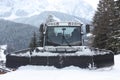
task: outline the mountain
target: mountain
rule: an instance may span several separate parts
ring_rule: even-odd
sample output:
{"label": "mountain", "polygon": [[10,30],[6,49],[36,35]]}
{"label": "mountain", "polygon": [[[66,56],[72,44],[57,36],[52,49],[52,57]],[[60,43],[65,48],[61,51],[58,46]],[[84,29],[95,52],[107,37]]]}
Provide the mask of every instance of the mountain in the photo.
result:
{"label": "mountain", "polygon": [[15,19],[14,21],[16,22],[28,24],[38,27],[39,27],[39,25],[43,22],[45,22],[48,16],[49,15],[53,15],[54,17],[55,18],[59,21],[75,21],[80,22],[86,24],[84,23],[89,23],[90,21],[83,18],[78,17],[64,13],[55,11],[45,11],[41,13],[41,14],[33,16],[27,18],[23,18]]}
{"label": "mountain", "polygon": [[[54,15],[54,17],[61,21],[78,21],[85,24],[90,22],[91,18],[94,14],[95,10],[87,3],[83,0],[0,0],[0,36],[0,45],[5,44],[7,44],[9,48],[15,49],[17,50],[27,48],[34,31],[37,32],[38,28],[41,23],[45,21],[49,14],[50,15]],[[15,22],[7,21],[5,20],[10,20],[14,21]],[[4,20],[2,20],[3,18]],[[18,23],[15,23],[16,22]],[[30,26],[31,25],[33,26]]]}
{"label": "mountain", "polygon": [[38,33],[37,32],[38,28],[36,28],[36,27],[24,24],[18,23],[13,22],[4,20],[0,20],[0,45],[1,45],[5,44],[9,46],[8,47],[9,51],[14,50],[18,50],[26,48],[28,48],[29,42],[30,44],[31,37],[32,37],[34,32]]}
{"label": "mountain", "polygon": [[76,16],[90,20],[94,14],[95,11],[91,5],[87,3],[83,0],[0,0],[0,18],[5,19],[14,20],[12,19],[20,18],[31,17],[31,16],[40,14],[41,12],[48,11],[55,11],[65,13],[67,14]]}

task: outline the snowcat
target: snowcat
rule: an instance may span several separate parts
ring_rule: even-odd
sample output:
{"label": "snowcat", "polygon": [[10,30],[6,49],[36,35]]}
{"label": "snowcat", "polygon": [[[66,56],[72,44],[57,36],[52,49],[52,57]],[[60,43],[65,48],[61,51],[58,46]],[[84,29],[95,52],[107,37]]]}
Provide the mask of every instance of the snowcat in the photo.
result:
{"label": "snowcat", "polygon": [[91,48],[87,46],[83,46],[84,42],[83,32],[82,28],[82,24],[78,22],[49,22],[45,23],[40,27],[41,31],[41,47],[39,47],[35,48],[32,52],[30,49],[27,49],[15,52],[6,56],[6,67],[13,68],[17,68],[24,65],[32,65],[49,66],[54,66],[57,68],[62,68],[70,66],[74,66],[82,68],[96,69],[97,68],[110,67],[114,65],[114,55],[112,51],[102,49],[92,48]]}

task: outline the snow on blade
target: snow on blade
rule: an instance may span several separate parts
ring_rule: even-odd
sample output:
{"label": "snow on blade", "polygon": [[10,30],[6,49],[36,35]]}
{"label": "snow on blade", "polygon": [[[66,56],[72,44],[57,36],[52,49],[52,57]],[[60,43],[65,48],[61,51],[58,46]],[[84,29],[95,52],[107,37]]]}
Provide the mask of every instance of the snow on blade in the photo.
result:
{"label": "snow on blade", "polygon": [[[71,51],[77,51],[74,53],[65,53],[64,55],[64,53],[61,55],[66,56],[84,56],[82,55],[87,56],[100,55],[109,54],[109,51],[102,50],[104,51],[100,50],[102,51],[96,49],[96,51],[93,50],[86,46],[79,46],[81,47],[77,46],[74,46],[70,47],[66,46],[65,48],[65,45],[63,49],[62,46],[56,47],[50,46],[46,46],[45,52],[35,52],[37,51],[32,52],[32,54],[31,56],[29,51],[25,53],[14,54],[10,54],[14,56],[20,56],[18,57],[22,56],[20,57],[25,56],[25,57],[36,56],[58,56],[62,54],[58,53],[55,53],[55,54],[50,51],[55,51],[56,49],[62,51],[66,51],[64,50]],[[43,51],[43,48],[39,47],[37,48],[41,51]]]}

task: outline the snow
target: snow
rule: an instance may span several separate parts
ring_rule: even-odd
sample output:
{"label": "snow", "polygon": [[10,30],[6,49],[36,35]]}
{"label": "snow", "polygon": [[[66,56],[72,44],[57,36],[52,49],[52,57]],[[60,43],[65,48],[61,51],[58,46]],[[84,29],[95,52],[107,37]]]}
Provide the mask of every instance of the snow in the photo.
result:
{"label": "snow", "polygon": [[[39,56],[62,56],[60,55],[65,56],[80,56],[84,55],[85,56],[89,56],[100,55],[109,54],[109,51],[104,50],[100,50],[102,51],[96,49],[96,51],[93,50],[86,46],[71,46],[73,47],[66,46],[62,47],[64,46],[53,47],[55,46],[47,46],[46,45],[45,50],[44,52],[44,48],[39,47],[37,48],[41,51],[39,52],[33,51],[31,56],[29,51],[26,52],[26,53],[12,54],[11,55],[15,56],[19,56],[23,57],[24,55],[24,57]],[[65,53],[60,54],[62,53],[53,53],[50,51],[77,51],[74,53],[66,53],[64,54]]]}
{"label": "snow", "polygon": [[53,16],[53,19],[57,22],[61,22],[61,20],[55,16]]}
{"label": "snow", "polygon": [[46,23],[53,22],[61,22],[61,20],[55,16],[51,14],[49,14],[47,20],[46,18]]}
{"label": "snow", "polygon": [[6,51],[7,45],[0,45],[0,61],[1,61],[5,62],[6,60],[6,55],[4,53],[5,49]]}
{"label": "snow", "polygon": [[92,37],[94,35],[91,33],[86,34],[87,37]]}
{"label": "snow", "polygon": [[33,66],[29,65],[20,67],[18,70],[4,74],[5,75],[0,75],[0,80],[119,80],[120,72],[120,55],[116,55],[115,58],[115,65],[111,68],[104,68],[95,70],[83,69],[76,67],[72,66],[61,69],[58,69],[52,66],[51,67],[45,66]]}
{"label": "snow", "polygon": [[30,57],[30,52],[29,51],[25,53],[20,53],[16,55],[17,54],[12,54],[10,55],[17,56],[24,57],[22,56],[26,57]]}

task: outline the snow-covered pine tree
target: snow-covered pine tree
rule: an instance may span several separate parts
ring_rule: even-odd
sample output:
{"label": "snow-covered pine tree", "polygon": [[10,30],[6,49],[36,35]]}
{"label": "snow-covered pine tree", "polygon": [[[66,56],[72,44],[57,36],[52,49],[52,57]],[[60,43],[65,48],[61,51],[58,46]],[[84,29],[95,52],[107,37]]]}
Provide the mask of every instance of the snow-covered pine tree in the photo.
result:
{"label": "snow-covered pine tree", "polygon": [[117,29],[120,29],[120,0],[117,0],[115,3],[116,15],[115,13],[116,19]]}
{"label": "snow-covered pine tree", "polygon": [[94,27],[93,33],[95,36],[93,43],[93,46],[96,47],[103,49],[101,48],[107,48],[107,42],[109,38],[111,33],[114,26],[114,23],[113,22],[115,9],[114,4],[114,0],[100,0],[98,6],[97,10],[93,19],[93,23]]}
{"label": "snow-covered pine tree", "polygon": [[109,39],[108,40],[108,44],[107,42],[108,46],[107,45],[108,49],[110,49],[115,52],[120,51],[120,0],[117,0],[115,3],[115,19],[112,21],[114,21],[114,25],[115,25],[113,29],[113,32],[111,34]]}

